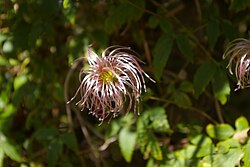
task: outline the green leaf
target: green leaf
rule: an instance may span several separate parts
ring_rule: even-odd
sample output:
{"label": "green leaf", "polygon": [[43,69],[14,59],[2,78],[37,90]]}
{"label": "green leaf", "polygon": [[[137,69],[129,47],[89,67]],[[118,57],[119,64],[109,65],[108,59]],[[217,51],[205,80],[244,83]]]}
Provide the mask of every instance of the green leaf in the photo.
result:
{"label": "green leaf", "polygon": [[185,93],[178,91],[176,91],[175,93],[174,91],[173,98],[175,102],[178,106],[184,108],[189,107],[193,104],[192,103],[188,95]]}
{"label": "green leaf", "polygon": [[14,49],[14,46],[13,41],[9,40],[5,41],[2,47],[2,51],[6,54],[12,53]]}
{"label": "green leaf", "polygon": [[14,145],[10,143],[6,137],[7,136],[4,136],[1,132],[0,137],[0,144],[1,148],[5,154],[13,160],[19,162],[21,162],[22,158],[21,160],[21,156]]}
{"label": "green leaf", "polygon": [[110,125],[110,128],[107,129],[105,135],[105,137],[106,139],[114,136],[117,135],[121,127],[117,121],[112,121]]}
{"label": "green leaf", "polygon": [[146,165],[146,167],[154,167],[154,159],[152,158],[150,159],[149,159]]}
{"label": "green leaf", "polygon": [[216,65],[213,61],[209,60],[204,63],[199,67],[194,76],[194,84],[195,96],[198,97],[205,89],[211,80],[216,70]]}
{"label": "green leaf", "polygon": [[129,127],[125,127],[120,131],[119,136],[119,146],[121,150],[123,156],[127,162],[131,162],[133,153],[135,147],[136,141],[136,134],[135,132],[131,132],[129,129]]}
{"label": "green leaf", "polygon": [[212,154],[215,149],[214,145],[211,142],[210,144],[202,146],[198,145],[189,145],[185,147],[186,148],[180,150],[176,152],[177,157],[181,158],[179,159],[183,159],[187,160],[191,159],[195,157],[199,158],[202,157],[209,155],[213,155]]}
{"label": "green leaf", "polygon": [[183,81],[180,85],[179,90],[187,93],[193,93],[194,89],[193,84],[192,83],[187,81]]}
{"label": "green leaf", "polygon": [[159,23],[159,19],[158,18],[154,16],[150,16],[148,21],[148,25],[151,29],[155,29],[158,25]]}
{"label": "green leaf", "polygon": [[235,122],[235,126],[237,131],[241,131],[246,129],[249,128],[249,123],[247,119],[243,116],[242,116],[238,118],[237,118]]}
{"label": "green leaf", "polygon": [[233,10],[237,12],[244,10],[249,7],[250,7],[250,0],[230,0],[231,2],[230,6],[230,10]]}
{"label": "green leaf", "polygon": [[240,148],[241,146],[239,142],[237,140],[229,138],[229,139],[219,142],[216,146],[218,154],[219,153],[224,153],[228,152],[230,148]]}
{"label": "green leaf", "polygon": [[[142,116],[147,123],[147,127],[152,128],[153,128],[155,132],[170,132],[170,128],[165,109],[161,107],[156,107],[154,108],[148,109],[143,116]],[[146,119],[148,120],[145,120]]]}
{"label": "green leaf", "polygon": [[77,151],[78,146],[77,145],[77,140],[74,134],[72,133],[65,133],[62,135],[62,139],[64,143],[64,145],[65,143],[67,147],[73,151]]}
{"label": "green leaf", "polygon": [[244,155],[243,160],[244,164],[250,164],[250,139],[245,146],[243,150],[244,151]]}
{"label": "green leaf", "polygon": [[193,62],[193,57],[192,48],[190,44],[190,42],[187,35],[181,34],[182,35],[178,35],[176,38],[177,45],[182,54],[189,62]]}
{"label": "green leaf", "polygon": [[48,165],[49,167],[53,167],[55,166],[57,161],[59,157],[62,153],[63,146],[63,142],[60,140],[52,140],[48,146]]}
{"label": "green leaf", "polygon": [[4,151],[1,147],[0,149],[0,167],[3,167],[4,159]]}
{"label": "green leaf", "polygon": [[209,21],[207,25],[207,32],[209,45],[212,50],[213,50],[218,38],[220,34],[220,25],[218,21],[214,20],[210,21]]}
{"label": "green leaf", "polygon": [[220,102],[220,103],[224,105],[227,101],[227,97],[230,95],[230,91],[231,91],[228,79],[225,73],[220,69],[218,69],[215,74],[214,77],[212,84],[213,82],[213,91],[215,96]]}
{"label": "green leaf", "polygon": [[200,135],[197,135],[190,140],[191,143],[195,145],[203,146],[210,145],[213,143],[211,139],[211,138],[208,137],[202,134],[198,134]]}
{"label": "green leaf", "polygon": [[28,79],[27,75],[23,74],[24,75],[17,75],[19,76],[15,77],[14,82],[14,89],[17,90],[22,86],[28,81]]}
{"label": "green leaf", "polygon": [[164,33],[169,34],[169,35],[174,33],[173,28],[171,22],[172,21],[170,21],[165,18],[163,19],[159,19],[159,24],[161,29]]}
{"label": "green leaf", "polygon": [[230,149],[227,153],[223,154],[215,154],[214,158],[213,167],[235,167],[236,164],[238,164],[242,155],[242,150],[239,148],[232,148],[234,149]]}
{"label": "green leaf", "polygon": [[215,138],[213,139],[224,140],[229,138],[234,135],[234,130],[231,126],[227,124],[223,124],[215,125],[210,124],[206,127],[206,131],[210,137]]}
{"label": "green leaf", "polygon": [[74,167],[71,163],[67,162],[65,164],[64,162],[61,166],[60,164],[60,167]]}
{"label": "green leaf", "polygon": [[138,10],[138,7],[142,9],[146,8],[145,7],[145,2],[142,0],[138,0],[136,1],[132,1],[129,3],[126,1],[122,2],[117,5],[113,6],[109,9],[109,15],[106,20],[105,23],[105,27],[106,31],[111,32],[116,28],[120,28],[123,24],[138,20],[142,15],[143,14],[143,10]]}
{"label": "green leaf", "polygon": [[140,148],[141,151],[145,159],[147,159],[151,157],[157,160],[162,160],[163,157],[161,149],[154,134],[153,135],[152,131],[148,131],[147,126],[147,124],[148,120],[145,120],[141,117],[140,117],[137,123],[137,138]]}
{"label": "green leaf", "polygon": [[37,139],[38,140],[43,141],[47,140],[51,140],[58,136],[59,136],[59,132],[55,129],[49,128],[42,128],[40,129],[35,132],[35,136]]}
{"label": "green leaf", "polygon": [[154,71],[155,75],[158,80],[161,78],[163,71],[166,65],[172,48],[173,40],[172,36],[170,35],[166,35],[161,36],[158,40],[154,48],[153,52],[154,60],[153,59]]}

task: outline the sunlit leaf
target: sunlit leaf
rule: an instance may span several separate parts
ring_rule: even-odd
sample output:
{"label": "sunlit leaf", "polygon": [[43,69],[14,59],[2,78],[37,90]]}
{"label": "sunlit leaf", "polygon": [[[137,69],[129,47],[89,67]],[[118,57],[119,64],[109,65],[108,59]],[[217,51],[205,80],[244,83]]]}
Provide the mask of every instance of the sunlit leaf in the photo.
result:
{"label": "sunlit leaf", "polygon": [[153,61],[154,67],[154,71],[155,75],[158,80],[161,78],[163,72],[168,60],[172,47],[173,42],[173,38],[169,35],[164,35],[160,37],[156,43],[156,44],[153,51],[154,60]]}
{"label": "sunlit leaf", "polygon": [[156,108],[152,108],[148,109],[142,117],[143,117],[144,121],[148,123],[147,126],[154,129],[154,131],[159,132],[170,132],[170,127],[167,118],[166,112],[164,108],[160,107],[154,107]]}
{"label": "sunlit leaf", "polygon": [[64,163],[59,166],[61,167],[74,167],[71,163],[67,162],[68,163]]}
{"label": "sunlit leaf", "polygon": [[245,146],[243,150],[244,152],[244,157],[243,158],[244,164],[250,164],[250,139]]}
{"label": "sunlit leaf", "polygon": [[195,96],[198,97],[205,89],[213,77],[214,74],[216,70],[216,64],[212,61],[210,60],[205,62],[199,67],[194,76],[194,84]]}
{"label": "sunlit leaf", "polygon": [[7,136],[4,136],[1,132],[0,137],[0,144],[1,148],[5,154],[13,160],[19,162],[21,162],[22,159],[20,153],[18,152],[16,147],[11,143],[9,141],[6,137]]}
{"label": "sunlit leaf", "polygon": [[249,128],[249,123],[247,119],[243,116],[242,116],[238,118],[237,118],[235,122],[235,126],[237,131],[241,131],[246,129]]}
{"label": "sunlit leaf", "polygon": [[220,140],[224,140],[230,138],[232,135],[233,137],[234,132],[235,132],[233,128],[228,124],[222,124],[214,125],[210,124],[206,127],[206,131],[210,137]]}
{"label": "sunlit leaf", "polygon": [[134,149],[135,149],[136,139],[136,134],[135,132],[131,132],[129,128],[130,127],[125,127],[120,131],[119,136],[119,145],[123,156],[127,162],[131,162]]}
{"label": "sunlit leaf", "polygon": [[0,148],[0,167],[3,167],[4,157],[4,150]]}
{"label": "sunlit leaf", "polygon": [[23,74],[24,75],[17,75],[19,76],[15,77],[14,82],[14,89],[17,90],[28,81],[28,79],[27,75]]}
{"label": "sunlit leaf", "polygon": [[210,145],[213,143],[211,139],[211,138],[208,137],[202,134],[198,134],[200,135],[197,135],[190,140],[191,143],[195,145],[203,146]]}
{"label": "sunlit leaf", "polygon": [[14,49],[14,46],[13,41],[9,40],[7,41],[5,41],[2,47],[3,52],[7,54],[10,53],[12,53]]}
{"label": "sunlit leaf", "polygon": [[156,138],[152,132],[146,130],[146,128],[144,124],[143,126],[143,121],[140,119],[137,124],[137,137],[140,148],[141,151],[145,159],[147,159],[151,157],[155,158],[157,160],[162,160],[163,157],[162,152],[160,148],[159,144]]}
{"label": "sunlit leaf", "polygon": [[214,158],[213,167],[235,167],[235,165],[239,163],[239,161],[242,156],[242,152],[240,148],[232,148],[234,149],[230,149],[227,153],[223,154],[218,154],[214,155]]}

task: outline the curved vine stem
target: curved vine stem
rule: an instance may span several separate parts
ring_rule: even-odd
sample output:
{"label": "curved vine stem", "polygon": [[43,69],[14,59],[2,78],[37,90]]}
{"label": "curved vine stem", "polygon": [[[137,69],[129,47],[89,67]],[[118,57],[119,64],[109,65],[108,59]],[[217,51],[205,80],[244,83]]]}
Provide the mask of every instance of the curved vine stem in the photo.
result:
{"label": "curved vine stem", "polygon": [[[70,78],[77,67],[83,60],[84,58],[82,57],[77,59],[76,59],[71,68],[68,72],[64,83],[64,95],[67,115],[69,123],[69,130],[72,131],[73,131],[73,122],[72,115],[70,107],[68,91],[68,87]],[[80,111],[74,110],[75,113],[80,124],[81,128],[81,130],[86,140],[88,145],[89,145],[91,150],[93,154],[94,162],[96,167],[99,167],[100,165],[100,158],[98,150],[92,142],[92,140],[86,127],[84,123],[84,121],[79,112]]]}
{"label": "curved vine stem", "polygon": [[[199,114],[205,118],[216,124],[218,123],[217,121],[212,118],[212,117],[207,114],[202,110],[191,106],[186,106],[185,110],[186,108],[187,110],[195,112]],[[156,97],[151,96],[151,97],[148,98],[154,100],[164,102],[168,104],[172,104],[177,105],[177,103],[173,101],[166,99],[164,99]]]}

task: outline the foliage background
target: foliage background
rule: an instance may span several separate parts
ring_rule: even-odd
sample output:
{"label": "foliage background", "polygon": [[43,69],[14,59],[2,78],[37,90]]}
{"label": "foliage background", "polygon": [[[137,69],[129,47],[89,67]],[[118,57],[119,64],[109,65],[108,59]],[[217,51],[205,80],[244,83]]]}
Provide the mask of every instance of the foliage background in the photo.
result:
{"label": "foliage background", "polygon": [[[250,19],[249,10],[250,0],[187,0],[69,0],[0,0],[0,166],[18,166],[25,167],[58,166],[62,167],[81,166],[142,166],[181,167],[188,166],[211,167],[250,166],[250,144],[248,140],[249,130],[249,89],[233,91],[236,85],[235,77],[227,73],[227,60],[221,60],[226,44],[236,38],[248,38],[248,31]],[[70,79],[69,86],[65,91],[64,82],[74,60],[84,55],[86,47],[93,43],[93,48],[99,53],[106,47],[112,45],[120,45],[129,46],[138,53],[140,59],[144,61],[143,69],[155,79],[157,83],[147,82],[148,90],[143,96],[140,116],[128,114],[104,123],[100,126],[97,120],[85,112],[81,111],[72,103],[69,110],[72,115],[73,128],[69,123],[65,104],[64,91],[72,97],[79,84],[77,78],[80,67],[75,70]]]}

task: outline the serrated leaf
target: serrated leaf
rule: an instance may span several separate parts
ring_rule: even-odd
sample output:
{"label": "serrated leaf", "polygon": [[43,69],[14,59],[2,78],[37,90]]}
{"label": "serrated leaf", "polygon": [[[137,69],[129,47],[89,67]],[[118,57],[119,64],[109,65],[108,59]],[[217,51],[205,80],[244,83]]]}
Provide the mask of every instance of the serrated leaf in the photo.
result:
{"label": "serrated leaf", "polygon": [[195,96],[198,97],[205,89],[211,80],[216,70],[216,65],[213,61],[209,60],[204,63],[199,67],[194,76],[194,84]]}
{"label": "serrated leaf", "polygon": [[151,157],[157,160],[162,160],[163,157],[162,152],[155,136],[152,132],[147,130],[147,125],[146,125],[144,120],[140,117],[137,123],[137,138],[140,148],[141,152],[143,155],[145,159],[147,159]]}
{"label": "serrated leaf", "polygon": [[224,153],[229,152],[227,151],[231,148],[240,148],[241,146],[239,142],[238,141],[231,138],[228,139],[220,142],[219,142],[216,147],[217,147],[217,152],[220,153]]}
{"label": "serrated leaf", "polygon": [[77,151],[77,140],[74,134],[70,133],[64,133],[62,136],[62,141],[63,139],[64,145],[65,143],[67,147],[73,151]]}
{"label": "serrated leaf", "polygon": [[215,74],[214,77],[212,84],[213,82],[213,91],[215,96],[220,102],[220,103],[224,105],[227,101],[227,97],[230,95],[230,91],[231,91],[228,79],[225,73],[220,69],[218,69]]}
{"label": "serrated leaf", "polygon": [[213,50],[219,36],[220,32],[220,26],[218,21],[214,20],[210,21],[207,24],[207,33],[209,45],[212,50]]}
{"label": "serrated leaf", "polygon": [[174,91],[173,98],[175,102],[178,106],[184,108],[189,107],[193,104],[192,103],[188,95],[185,93],[178,91],[176,91],[175,93]]}
{"label": "serrated leaf", "polygon": [[[156,108],[152,108],[148,109],[145,113],[147,114],[143,115],[144,120],[145,119],[149,119],[147,121],[148,124],[145,126],[152,128],[154,131],[159,132],[170,132],[170,128],[165,109],[161,107],[154,107]],[[145,117],[148,113],[148,118],[145,118]]]}
{"label": "serrated leaf", "polygon": [[237,131],[241,131],[246,129],[249,128],[249,123],[247,119],[243,116],[242,116],[238,118],[237,118],[235,122],[235,126]]}
{"label": "serrated leaf", "polygon": [[179,50],[180,50],[182,54],[189,62],[193,62],[193,56],[192,49],[190,45],[189,39],[188,39],[187,35],[181,34],[182,35],[178,35],[176,38],[177,45]]}
{"label": "serrated leaf", "polygon": [[172,48],[173,40],[172,36],[168,35],[164,34],[166,35],[161,36],[158,40],[154,48],[153,53],[154,61],[153,59],[154,71],[155,75],[158,80],[161,78],[163,71],[166,65]]}
{"label": "serrated leaf", "polygon": [[155,158],[157,160],[162,160],[163,158],[162,152],[159,144],[156,138],[156,137],[151,134],[149,138],[149,141],[144,153],[144,158],[146,154],[146,156],[146,157],[150,157],[147,154],[150,153],[154,159]]}
{"label": "serrated leaf", "polygon": [[55,166],[57,161],[59,157],[62,153],[63,146],[63,142],[60,140],[52,140],[48,146],[48,165],[49,167],[53,167]]}
{"label": "serrated leaf", "polygon": [[224,140],[230,138],[234,133],[234,129],[228,124],[222,124],[214,125],[210,124],[206,127],[206,131],[208,135],[212,138],[220,140]]}
{"label": "serrated leaf", "polygon": [[121,152],[123,156],[127,162],[131,162],[132,157],[136,142],[136,134],[135,132],[131,132],[129,129],[129,127],[125,127],[120,131],[119,136],[119,140],[118,138],[119,144],[119,146],[121,150]]}
{"label": "serrated leaf", "polygon": [[250,164],[250,139],[247,144],[245,146],[243,150],[244,151],[244,155],[243,160],[244,164]]}
{"label": "serrated leaf", "polygon": [[227,153],[223,154],[215,154],[213,163],[213,167],[235,167],[236,164],[238,164],[242,155],[242,150],[239,148],[232,148],[234,149],[230,149]]}

